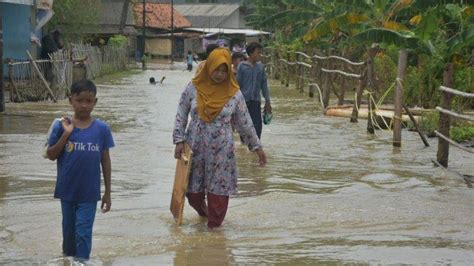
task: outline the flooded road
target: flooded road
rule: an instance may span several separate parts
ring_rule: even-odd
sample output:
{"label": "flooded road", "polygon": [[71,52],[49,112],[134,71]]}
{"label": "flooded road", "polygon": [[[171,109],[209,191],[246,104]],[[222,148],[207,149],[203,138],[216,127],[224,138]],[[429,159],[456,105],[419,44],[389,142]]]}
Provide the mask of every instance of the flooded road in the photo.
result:
{"label": "flooded road", "polygon": [[[157,264],[196,265],[217,265],[258,263],[311,264],[319,263],[388,264],[396,263],[474,265],[474,192],[460,179],[432,166],[431,159],[435,158],[437,141],[430,138],[431,147],[425,148],[416,133],[403,131],[403,148],[394,150],[391,145],[391,132],[378,132],[377,138],[365,134],[366,121],[351,125],[346,118],[323,117],[317,101],[299,93],[295,89],[281,88],[276,81],[272,87],[274,117],[271,124],[263,128],[263,144],[269,161],[266,168],[258,168],[256,156],[241,145],[236,145],[240,177],[240,193],[230,200],[230,207],[222,228],[211,232],[189,206],[185,206],[183,226],[176,227],[169,210],[175,163],[171,136],[178,99],[192,74],[182,71],[148,71],[115,80],[98,87],[98,103],[93,114],[111,125],[117,146],[111,150],[112,164],[112,212],[96,215],[91,264],[136,265]],[[55,183],[56,163],[41,158],[41,147],[50,123],[56,117],[71,113],[67,100],[56,104],[45,103],[7,104],[7,115],[0,115],[0,263],[61,263],[61,222],[60,203],[52,197]],[[472,158],[451,148],[450,166],[466,173],[474,173]],[[148,85],[149,76],[159,80],[164,74],[166,78],[163,86]]]}

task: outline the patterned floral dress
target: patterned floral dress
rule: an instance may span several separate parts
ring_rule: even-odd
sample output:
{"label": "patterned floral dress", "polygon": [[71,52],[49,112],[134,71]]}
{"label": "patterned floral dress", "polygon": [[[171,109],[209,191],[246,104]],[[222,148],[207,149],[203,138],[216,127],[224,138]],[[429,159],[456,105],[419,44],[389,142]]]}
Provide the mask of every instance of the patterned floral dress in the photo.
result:
{"label": "patterned floral dress", "polygon": [[[249,149],[253,151],[261,147],[261,143],[256,134],[252,121],[248,112],[243,94],[239,91],[229,100],[220,113],[212,122],[206,123],[200,119],[197,112],[196,93],[196,87],[190,82],[181,96],[176,117],[173,135],[173,143],[177,143],[185,141],[190,145],[193,151],[193,161],[188,188],[188,192],[209,192],[213,194],[224,196],[228,196],[237,192],[237,170],[234,150],[233,127],[239,132],[243,139],[244,143],[248,143]],[[188,116],[190,113],[191,119],[188,126]]]}

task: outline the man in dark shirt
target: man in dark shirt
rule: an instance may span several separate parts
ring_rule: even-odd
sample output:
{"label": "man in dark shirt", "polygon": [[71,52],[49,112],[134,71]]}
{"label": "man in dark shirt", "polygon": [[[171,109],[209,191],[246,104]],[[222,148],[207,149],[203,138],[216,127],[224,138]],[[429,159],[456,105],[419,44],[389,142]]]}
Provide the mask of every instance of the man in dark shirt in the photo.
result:
{"label": "man in dark shirt", "polygon": [[248,45],[246,49],[248,56],[248,60],[239,64],[237,72],[237,79],[240,89],[243,94],[256,131],[259,138],[261,138],[262,126],[261,97],[264,96],[265,102],[264,110],[267,114],[272,112],[266,74],[264,65],[260,62],[261,58],[261,53],[263,48],[261,44],[253,42]]}
{"label": "man in dark shirt", "polygon": [[44,59],[49,59],[49,54],[57,51],[62,48],[62,47],[59,40],[60,35],[60,31],[56,29],[43,37],[41,41],[42,49],[41,54],[41,58]]}

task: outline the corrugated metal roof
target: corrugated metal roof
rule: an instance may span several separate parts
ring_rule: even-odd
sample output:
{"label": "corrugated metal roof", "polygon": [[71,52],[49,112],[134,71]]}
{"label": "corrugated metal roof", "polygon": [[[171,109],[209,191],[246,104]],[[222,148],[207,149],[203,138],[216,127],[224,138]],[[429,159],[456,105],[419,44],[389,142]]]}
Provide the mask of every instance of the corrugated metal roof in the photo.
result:
{"label": "corrugated metal roof", "polygon": [[[100,7],[100,25],[120,25],[121,18],[123,6],[123,1],[119,2],[111,1],[112,2],[102,1]],[[136,25],[133,17],[132,6],[129,6],[125,25]],[[54,4],[53,9],[54,11]]]}
{"label": "corrugated metal roof", "polygon": [[212,16],[216,17],[229,16],[237,10],[238,10],[240,6],[236,4],[196,4],[192,5],[191,3],[187,5],[174,5],[175,9],[179,11],[184,17],[191,16],[204,16],[208,17]]}
{"label": "corrugated metal roof", "polygon": [[190,4],[188,5],[175,5],[176,9],[184,16],[190,21],[193,27],[220,27],[221,23],[234,13],[239,11],[239,5],[231,4],[217,4],[213,5],[205,4],[196,4],[192,5]]}
{"label": "corrugated metal roof", "polygon": [[[149,3],[145,3],[146,11],[146,27],[156,28],[161,29],[171,29],[171,4]],[[175,7],[173,16],[174,28],[182,28],[191,26],[191,21],[187,20]],[[143,23],[142,22],[142,14],[143,4],[134,4],[134,10],[136,17],[136,25],[141,27]]]}
{"label": "corrugated metal roof", "polygon": [[[99,20],[98,25],[87,25],[81,30],[83,33],[96,34],[118,34],[120,30],[120,23],[122,14],[123,6],[123,1],[110,1],[102,0],[100,4],[100,8],[99,12],[100,16]],[[138,34],[134,27],[135,25],[135,21],[133,15],[133,6],[130,5],[128,9],[127,16],[123,31],[123,35],[136,35]],[[53,9],[54,11],[54,4]]]}
{"label": "corrugated metal roof", "polygon": [[192,27],[194,28],[185,28],[184,30],[196,32],[200,32],[205,33],[209,35],[214,34],[220,34],[218,33],[231,35],[234,34],[240,34],[248,36],[268,35],[272,34],[270,32],[260,31],[261,30],[245,29],[238,29],[218,28],[198,28]]}

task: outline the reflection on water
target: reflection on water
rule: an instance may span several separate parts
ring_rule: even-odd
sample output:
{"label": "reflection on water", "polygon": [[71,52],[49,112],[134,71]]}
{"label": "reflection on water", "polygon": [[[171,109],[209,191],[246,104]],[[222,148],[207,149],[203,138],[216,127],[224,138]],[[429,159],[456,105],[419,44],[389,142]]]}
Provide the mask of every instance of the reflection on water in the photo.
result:
{"label": "reflection on water", "polygon": [[[186,71],[148,70],[98,87],[98,103],[93,114],[111,125],[117,146],[111,151],[113,170],[113,198],[112,211],[106,215],[98,213],[94,227],[94,238],[91,265],[197,264],[216,265],[261,263],[312,264],[392,264],[411,263],[473,265],[474,231],[472,224],[474,216],[474,195],[460,179],[433,167],[430,161],[436,154],[436,140],[431,140],[431,147],[426,149],[416,134],[404,131],[402,149],[392,149],[390,132],[379,132],[377,137],[366,135],[364,121],[353,125],[346,118],[322,117],[317,100],[310,99],[293,89],[279,87],[276,82],[272,87],[274,116],[271,124],[263,128],[263,142],[268,159],[267,168],[257,167],[257,158],[242,145],[236,145],[240,178],[239,194],[231,198],[229,211],[222,228],[211,232],[189,206],[185,206],[183,226],[177,228],[168,210],[175,166],[171,136],[179,95],[193,74]],[[56,102],[7,104],[7,112],[0,117],[0,263],[37,263],[57,265],[71,265],[69,260],[61,258],[60,203],[52,198],[56,171],[55,163],[41,158],[41,147],[51,120],[64,114],[71,114],[68,101]],[[474,172],[472,158],[451,150],[451,167],[464,172]],[[167,76],[163,86],[149,85],[147,79]]]}

